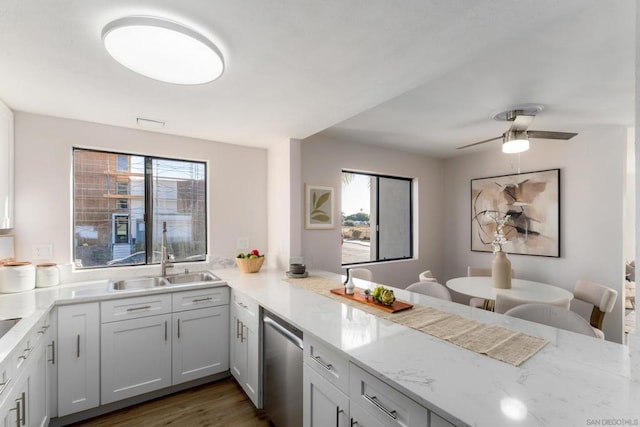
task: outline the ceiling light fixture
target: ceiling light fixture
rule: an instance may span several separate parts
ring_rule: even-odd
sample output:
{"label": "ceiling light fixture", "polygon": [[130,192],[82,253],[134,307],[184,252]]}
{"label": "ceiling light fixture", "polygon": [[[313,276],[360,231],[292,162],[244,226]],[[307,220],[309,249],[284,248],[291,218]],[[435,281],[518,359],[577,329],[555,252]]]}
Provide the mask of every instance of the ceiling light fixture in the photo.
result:
{"label": "ceiling light fixture", "polygon": [[225,64],[221,52],[210,40],[195,31],[167,19],[145,16],[132,16],[118,19],[105,26],[102,32],[102,37],[105,48],[115,60],[133,71],[156,80],[171,83],[187,85],[203,84],[219,78],[223,73]]}
{"label": "ceiling light fixture", "polygon": [[529,150],[529,141],[528,136],[526,131],[521,132],[513,131],[506,131],[503,136],[503,140],[502,151],[509,154],[520,153]]}

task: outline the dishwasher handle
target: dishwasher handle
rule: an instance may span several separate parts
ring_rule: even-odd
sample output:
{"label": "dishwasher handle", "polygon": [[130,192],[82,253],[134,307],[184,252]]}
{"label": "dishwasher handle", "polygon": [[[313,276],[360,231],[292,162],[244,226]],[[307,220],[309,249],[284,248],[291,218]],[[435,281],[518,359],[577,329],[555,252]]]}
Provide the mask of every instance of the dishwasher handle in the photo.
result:
{"label": "dishwasher handle", "polygon": [[284,327],[279,323],[273,319],[267,316],[263,316],[263,323],[269,326],[288,340],[295,344],[298,348],[303,349],[303,343],[302,339]]}

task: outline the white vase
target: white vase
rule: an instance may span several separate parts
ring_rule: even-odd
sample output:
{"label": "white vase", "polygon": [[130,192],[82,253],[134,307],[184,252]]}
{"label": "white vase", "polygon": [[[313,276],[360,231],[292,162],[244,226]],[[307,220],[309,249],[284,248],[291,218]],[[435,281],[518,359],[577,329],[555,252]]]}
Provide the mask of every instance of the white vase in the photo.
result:
{"label": "white vase", "polygon": [[495,253],[491,266],[493,288],[510,289],[511,287],[511,279],[512,273],[511,262],[507,257],[505,252],[499,251]]}
{"label": "white vase", "polygon": [[353,295],[355,286],[351,277],[349,277],[348,280],[345,285],[345,294],[349,295]]}

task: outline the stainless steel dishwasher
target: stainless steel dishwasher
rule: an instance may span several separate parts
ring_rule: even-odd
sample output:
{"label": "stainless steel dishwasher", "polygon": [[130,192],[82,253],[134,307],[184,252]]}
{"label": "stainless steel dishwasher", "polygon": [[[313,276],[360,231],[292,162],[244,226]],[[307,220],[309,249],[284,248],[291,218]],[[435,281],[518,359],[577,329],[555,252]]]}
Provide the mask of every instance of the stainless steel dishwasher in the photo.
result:
{"label": "stainless steel dishwasher", "polygon": [[302,332],[282,319],[263,309],[263,372],[264,376],[263,405],[266,414],[273,424],[278,427],[298,427],[303,425],[303,351]]}

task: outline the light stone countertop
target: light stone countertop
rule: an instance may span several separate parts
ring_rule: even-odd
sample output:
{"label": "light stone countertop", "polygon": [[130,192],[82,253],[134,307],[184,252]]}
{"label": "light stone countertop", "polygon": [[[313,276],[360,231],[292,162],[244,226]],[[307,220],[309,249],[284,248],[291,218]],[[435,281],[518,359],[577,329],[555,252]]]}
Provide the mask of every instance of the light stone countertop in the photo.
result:
{"label": "light stone countertop", "polygon": [[[399,290],[395,291],[397,299],[431,306],[473,319],[506,327],[546,338],[550,342],[519,368],[467,350],[412,329],[390,322],[328,298],[286,283],[284,271],[264,269],[259,273],[245,275],[235,268],[211,270],[235,289],[253,298],[262,306],[285,318],[305,332],[335,347],[352,361],[423,405],[452,420],[475,426],[564,426],[614,425],[640,425],[640,383],[630,380],[630,361],[627,347],[437,299]],[[196,285],[181,286],[149,291],[107,291],[107,280],[64,285],[16,294],[0,294],[0,318],[22,317],[21,321],[0,339],[0,364],[43,315],[55,305],[95,301],[141,295],[146,293],[196,289],[210,286]],[[311,270],[310,274],[341,280],[341,275]],[[525,419],[514,419],[518,413]],[[369,283],[357,281],[361,287]]]}

